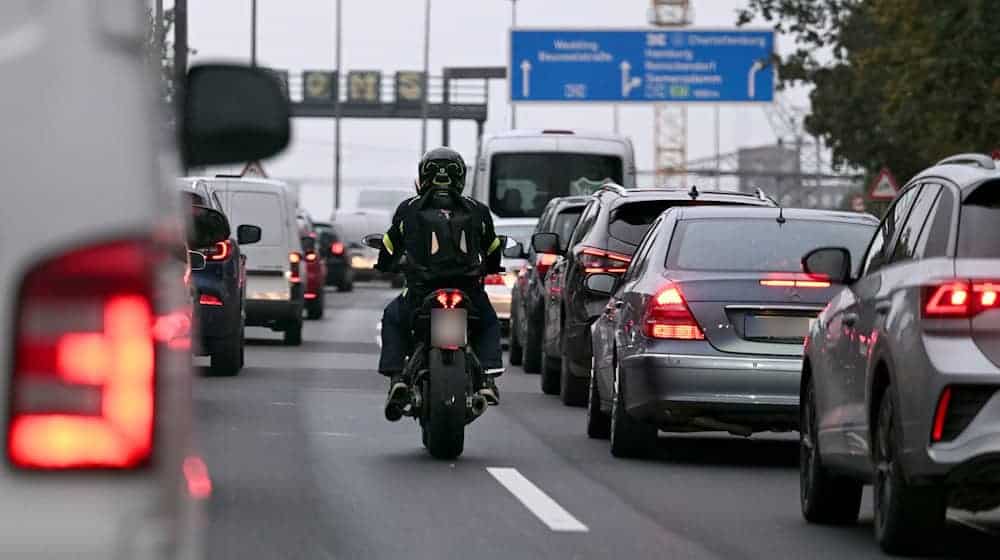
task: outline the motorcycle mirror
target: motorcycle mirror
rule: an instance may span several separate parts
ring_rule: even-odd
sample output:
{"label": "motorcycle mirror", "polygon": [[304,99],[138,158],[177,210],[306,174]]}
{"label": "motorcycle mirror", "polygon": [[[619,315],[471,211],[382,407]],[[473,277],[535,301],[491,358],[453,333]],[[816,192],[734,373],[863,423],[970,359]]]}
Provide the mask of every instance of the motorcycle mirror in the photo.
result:
{"label": "motorcycle mirror", "polygon": [[373,249],[379,250],[383,249],[383,234],[368,234],[363,239],[365,245]]}

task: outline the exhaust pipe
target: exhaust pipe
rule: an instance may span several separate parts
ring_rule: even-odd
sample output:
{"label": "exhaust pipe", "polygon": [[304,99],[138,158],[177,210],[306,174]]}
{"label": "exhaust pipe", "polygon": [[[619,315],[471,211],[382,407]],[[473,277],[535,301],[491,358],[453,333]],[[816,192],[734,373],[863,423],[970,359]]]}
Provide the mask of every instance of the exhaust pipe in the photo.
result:
{"label": "exhaust pipe", "polygon": [[488,409],[488,402],[484,396],[476,394],[470,397],[469,402],[468,411],[470,415],[469,421],[472,421],[482,415]]}

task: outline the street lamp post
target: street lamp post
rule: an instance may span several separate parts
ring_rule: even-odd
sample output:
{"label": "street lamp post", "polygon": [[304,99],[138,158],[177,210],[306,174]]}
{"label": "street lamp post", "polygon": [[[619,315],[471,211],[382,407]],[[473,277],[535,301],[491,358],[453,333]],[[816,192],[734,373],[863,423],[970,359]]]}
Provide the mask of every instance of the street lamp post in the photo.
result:
{"label": "street lamp post", "polygon": [[340,90],[342,43],[342,0],[336,0],[336,23],[335,70],[334,97],[335,133],[334,180],[333,210],[339,209],[341,189],[341,113]]}
{"label": "street lamp post", "polygon": [[425,0],[424,50],[423,55],[423,74],[424,78],[422,106],[421,110],[422,116],[421,149],[421,158],[427,150],[427,125],[429,106],[429,84],[430,80],[429,69],[429,52],[430,48],[431,0]]}
{"label": "street lamp post", "polygon": [[251,55],[250,60],[251,66],[257,66],[257,0],[251,0]]}

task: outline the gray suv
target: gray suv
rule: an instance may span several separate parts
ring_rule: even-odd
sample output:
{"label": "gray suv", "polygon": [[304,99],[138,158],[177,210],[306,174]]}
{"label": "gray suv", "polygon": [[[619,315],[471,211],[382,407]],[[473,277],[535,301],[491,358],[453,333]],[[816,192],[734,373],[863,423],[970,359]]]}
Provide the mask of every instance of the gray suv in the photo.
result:
{"label": "gray suv", "polygon": [[847,284],[818,318],[807,339],[801,386],[801,504],[804,517],[813,523],[855,523],[864,483],[874,484],[875,537],[887,553],[918,552],[944,524],[946,507],[982,512],[1000,506],[1000,306],[1000,169],[990,157],[973,154],[950,157],[912,178],[890,208],[862,261],[859,275],[853,274],[849,254],[845,249],[822,248],[803,257],[804,269]]}

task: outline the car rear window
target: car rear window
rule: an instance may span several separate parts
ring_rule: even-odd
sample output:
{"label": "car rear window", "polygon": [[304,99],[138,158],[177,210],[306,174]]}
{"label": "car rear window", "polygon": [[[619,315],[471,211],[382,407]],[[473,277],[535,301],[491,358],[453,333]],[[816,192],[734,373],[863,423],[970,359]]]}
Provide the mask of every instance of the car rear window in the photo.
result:
{"label": "car rear window", "polygon": [[652,223],[662,212],[680,202],[672,200],[659,200],[655,201],[648,201],[628,203],[622,205],[613,210],[609,223],[609,235],[618,240],[633,245],[638,245]]}
{"label": "car rear window", "polygon": [[713,271],[778,272],[801,272],[801,258],[813,249],[828,246],[842,246],[850,249],[853,263],[859,262],[876,228],[875,224],[868,224],[790,219],[780,226],[775,219],[743,219],[728,217],[724,219],[699,219],[683,221],[679,223],[668,253],[666,265],[669,269]]}
{"label": "car rear window", "polygon": [[256,225],[262,229],[261,239],[257,246],[278,246],[284,244],[284,229],[281,216],[281,201],[276,194],[265,192],[248,192],[234,191],[231,195],[231,223]]}
{"label": "car rear window", "polygon": [[569,208],[557,214],[554,220],[552,228],[552,233],[556,233],[559,237],[561,245],[565,248],[572,236],[574,230],[582,214],[584,207]]}
{"label": "car rear window", "polygon": [[965,258],[1000,258],[1000,184],[993,182],[979,187],[965,202],[961,208],[958,247],[958,257]]}

